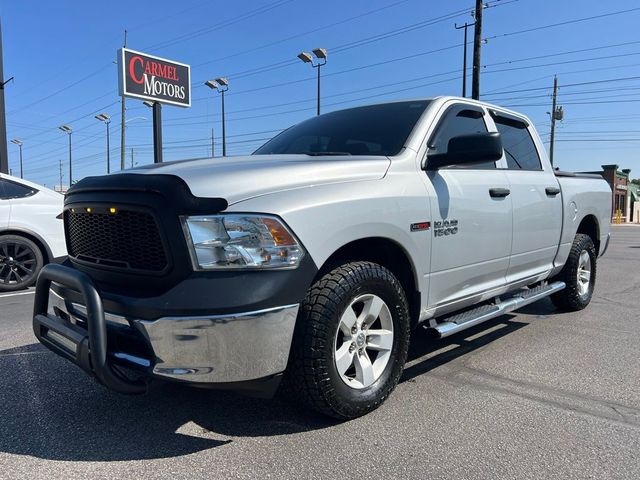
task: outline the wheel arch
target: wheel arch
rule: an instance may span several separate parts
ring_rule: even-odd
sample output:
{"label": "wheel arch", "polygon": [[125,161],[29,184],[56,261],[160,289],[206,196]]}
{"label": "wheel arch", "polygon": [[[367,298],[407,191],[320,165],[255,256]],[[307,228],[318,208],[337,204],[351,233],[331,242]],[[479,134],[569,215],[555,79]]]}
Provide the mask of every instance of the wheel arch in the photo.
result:
{"label": "wheel arch", "polygon": [[595,245],[596,251],[599,255],[600,251],[600,228],[596,215],[590,214],[584,217],[581,221],[579,225],[576,234],[585,234],[589,236]]}
{"label": "wheel arch", "polygon": [[409,306],[412,327],[416,326],[418,321],[421,302],[418,279],[416,275],[416,269],[407,251],[396,241],[385,237],[368,237],[352,241],[340,247],[330,255],[318,271],[315,281],[333,269],[348,262],[359,261],[369,261],[383,266],[392,272],[400,282],[405,292]]}
{"label": "wheel arch", "polygon": [[44,264],[48,263],[53,259],[53,255],[51,249],[41,236],[33,232],[13,227],[5,230],[0,230],[0,236],[5,235],[12,235],[21,236],[30,240],[34,242],[39,248],[43,256]]}

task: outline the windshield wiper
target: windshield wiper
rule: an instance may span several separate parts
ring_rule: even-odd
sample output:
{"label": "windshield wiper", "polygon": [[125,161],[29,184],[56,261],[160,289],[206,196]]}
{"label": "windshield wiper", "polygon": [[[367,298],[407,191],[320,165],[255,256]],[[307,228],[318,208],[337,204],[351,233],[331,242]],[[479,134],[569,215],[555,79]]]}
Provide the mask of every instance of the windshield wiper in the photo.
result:
{"label": "windshield wiper", "polygon": [[351,153],[347,152],[338,151],[316,152],[307,151],[305,152],[301,152],[301,154],[312,156],[334,156],[347,155],[351,155]]}

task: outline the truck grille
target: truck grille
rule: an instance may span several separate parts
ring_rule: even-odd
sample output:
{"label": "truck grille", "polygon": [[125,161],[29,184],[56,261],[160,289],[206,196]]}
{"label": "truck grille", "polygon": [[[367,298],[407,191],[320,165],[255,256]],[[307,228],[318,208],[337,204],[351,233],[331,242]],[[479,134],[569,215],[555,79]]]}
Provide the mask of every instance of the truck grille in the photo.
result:
{"label": "truck grille", "polygon": [[144,212],[121,209],[115,214],[104,212],[73,212],[68,209],[65,213],[65,226],[67,233],[68,248],[70,256],[78,260],[99,265],[128,270],[133,270],[153,272],[161,272],[167,267],[168,262],[157,223],[151,214]]}

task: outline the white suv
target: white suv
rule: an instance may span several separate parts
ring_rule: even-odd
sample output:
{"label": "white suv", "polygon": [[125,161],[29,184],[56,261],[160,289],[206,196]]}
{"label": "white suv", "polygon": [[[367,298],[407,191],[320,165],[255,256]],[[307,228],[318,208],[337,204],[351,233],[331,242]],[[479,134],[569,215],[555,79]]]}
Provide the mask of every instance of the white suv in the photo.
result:
{"label": "white suv", "polygon": [[66,255],[63,224],[59,216],[63,208],[63,195],[36,184],[0,173],[0,292],[18,290],[33,285],[42,266],[57,257]]}

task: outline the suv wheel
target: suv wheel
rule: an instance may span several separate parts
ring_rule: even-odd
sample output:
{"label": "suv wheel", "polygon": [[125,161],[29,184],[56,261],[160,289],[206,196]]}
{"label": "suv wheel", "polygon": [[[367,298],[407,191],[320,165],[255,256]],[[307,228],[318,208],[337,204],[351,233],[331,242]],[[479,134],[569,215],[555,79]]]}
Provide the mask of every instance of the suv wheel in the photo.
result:
{"label": "suv wheel", "polygon": [[0,235],[0,292],[14,291],[26,288],[34,284],[38,274],[44,263],[43,255],[38,246],[32,241],[24,237],[16,235]]}
{"label": "suv wheel", "polygon": [[311,287],[301,307],[294,336],[287,379],[291,391],[310,407],[329,416],[345,419],[361,416],[380,406],[398,384],[407,355],[410,330],[408,306],[405,294],[399,282],[391,272],[382,266],[368,262],[352,262],[335,269],[322,277]]}

